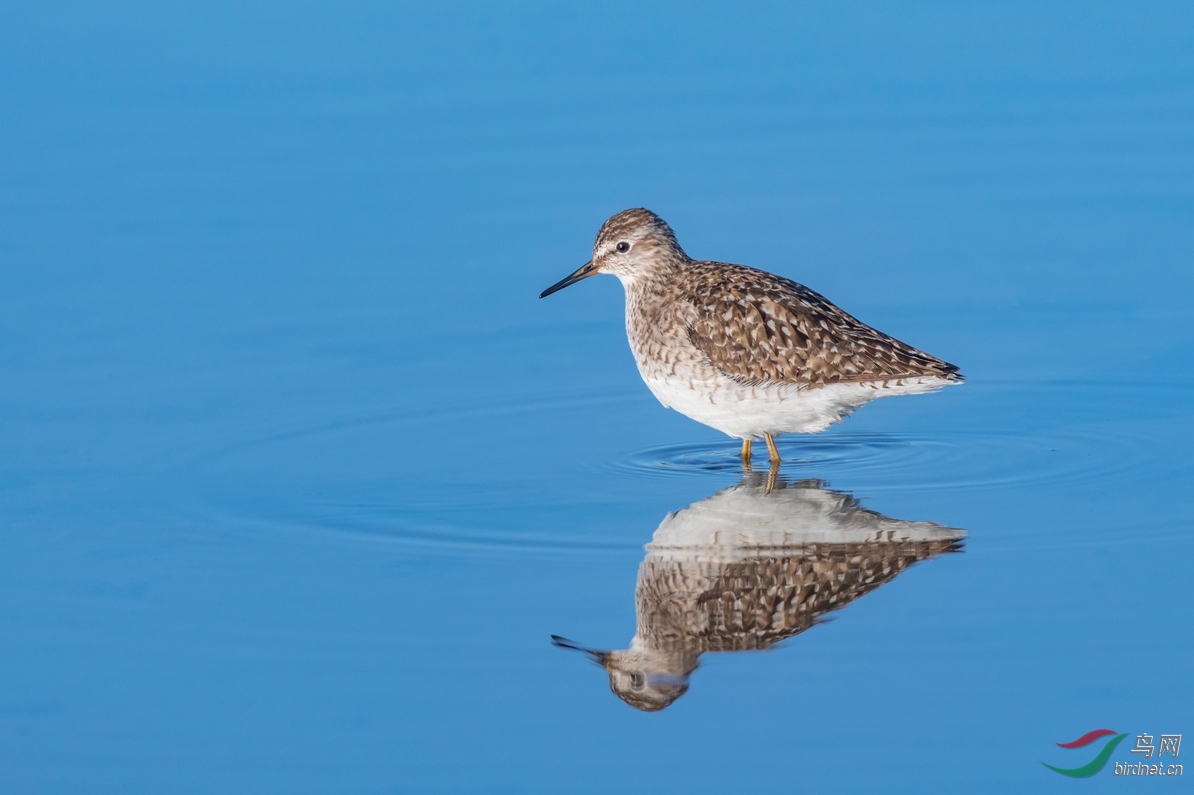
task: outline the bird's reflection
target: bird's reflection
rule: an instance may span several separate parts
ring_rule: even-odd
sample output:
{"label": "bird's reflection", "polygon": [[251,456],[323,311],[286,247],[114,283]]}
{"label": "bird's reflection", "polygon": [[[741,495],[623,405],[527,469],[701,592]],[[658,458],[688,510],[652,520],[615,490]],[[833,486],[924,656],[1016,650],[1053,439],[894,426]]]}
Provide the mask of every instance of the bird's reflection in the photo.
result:
{"label": "bird's reflection", "polygon": [[825,613],[842,607],[887,582],[914,563],[960,549],[966,531],[924,522],[894,520],[864,508],[849,494],[829,490],[818,481],[786,482],[781,478],[747,472],[741,483],[666,516],[655,532],[639,569],[635,593],[636,631],[627,650],[596,651],[553,635],[555,645],[585,652],[608,672],[611,690],[627,704],[644,711],[661,711],[685,693],[701,653],[762,650],[811,628]]}

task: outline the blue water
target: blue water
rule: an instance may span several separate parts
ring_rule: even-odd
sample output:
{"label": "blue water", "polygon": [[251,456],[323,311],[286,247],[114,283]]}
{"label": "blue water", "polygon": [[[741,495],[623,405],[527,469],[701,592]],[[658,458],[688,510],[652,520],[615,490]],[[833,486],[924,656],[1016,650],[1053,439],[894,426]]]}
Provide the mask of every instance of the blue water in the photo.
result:
{"label": "blue water", "polygon": [[[1040,765],[1080,766],[1094,753],[1055,747],[1097,727],[1130,734],[1111,759],[1130,763],[1136,735],[1194,731],[1190,579],[1194,414],[1194,14],[1186,4],[756,6],[275,4],[213,3],[182,7],[59,4],[0,7],[0,787],[6,792],[867,791],[1103,791],[1122,786],[1109,768],[1078,786]],[[540,302],[538,292],[583,262],[602,219],[631,205],[660,212],[693,256],[748,263],[805,282],[868,323],[961,366],[968,383],[935,395],[879,401],[819,437],[784,437],[781,485],[810,482],[883,517],[965,530],[960,550],[932,555],[766,651],[704,653],[683,697],[650,715],[621,702],[586,656],[552,647],[552,633],[599,650],[624,649],[636,630],[635,591],[645,546],[666,517],[741,483],[735,442],[656,404],[626,350],[618,282],[594,278]]]}

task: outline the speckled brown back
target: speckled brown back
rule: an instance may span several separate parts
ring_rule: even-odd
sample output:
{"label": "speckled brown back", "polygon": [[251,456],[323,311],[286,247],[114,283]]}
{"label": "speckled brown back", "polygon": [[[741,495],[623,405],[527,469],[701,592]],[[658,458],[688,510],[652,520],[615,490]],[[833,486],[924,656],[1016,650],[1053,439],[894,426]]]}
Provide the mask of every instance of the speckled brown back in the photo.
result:
{"label": "speckled brown back", "polygon": [[835,383],[881,381],[930,376],[962,381],[958,368],[867,326],[808,288],[787,279],[744,266],[689,260],[673,273],[665,290],[671,293],[671,305],[692,344],[724,375],[743,384],[789,383],[816,387]]}

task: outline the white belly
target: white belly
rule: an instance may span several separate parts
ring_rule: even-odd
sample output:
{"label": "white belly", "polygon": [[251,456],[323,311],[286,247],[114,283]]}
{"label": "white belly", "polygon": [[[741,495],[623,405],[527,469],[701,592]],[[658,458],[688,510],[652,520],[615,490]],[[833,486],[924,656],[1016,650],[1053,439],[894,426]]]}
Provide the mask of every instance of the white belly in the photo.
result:
{"label": "white belly", "polygon": [[857,408],[874,399],[887,396],[931,392],[954,382],[938,377],[924,377],[885,382],[835,384],[813,388],[787,384],[747,386],[721,376],[688,378],[649,376],[644,373],[644,382],[663,405],[736,438],[759,439],[766,433],[817,433],[847,416]]}

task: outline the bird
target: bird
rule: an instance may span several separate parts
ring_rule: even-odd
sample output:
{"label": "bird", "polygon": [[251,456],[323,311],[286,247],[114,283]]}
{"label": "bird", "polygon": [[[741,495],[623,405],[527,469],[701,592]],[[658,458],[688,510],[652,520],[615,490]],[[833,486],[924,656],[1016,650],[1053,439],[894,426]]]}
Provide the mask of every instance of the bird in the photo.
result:
{"label": "bird", "polygon": [[708,652],[732,652],[768,649],[825,621],[827,615],[887,583],[917,562],[961,551],[967,531],[929,522],[896,520],[866,509],[850,494],[830,489],[817,479],[794,481],[747,472],[739,483],[665,517],[655,531],[639,567],[635,591],[636,631],[626,650],[595,650],[553,634],[553,646],[581,651],[607,671],[611,692],[635,709],[652,712],[666,708],[687,691],[700,656]]}
{"label": "bird", "polygon": [[742,265],[693,259],[682,250],[670,225],[646,208],[631,208],[609,217],[598,230],[589,261],[539,294],[541,299],[599,273],[616,275],[624,288],[627,337],[642,379],[661,404],[743,442],[740,454],[745,469],[750,467],[752,441],[765,440],[772,469],[781,461],[774,437],[786,433],[818,433],[873,399],[894,395],[926,393],[964,381],[957,367],[862,323],[813,290],[787,278]]}

